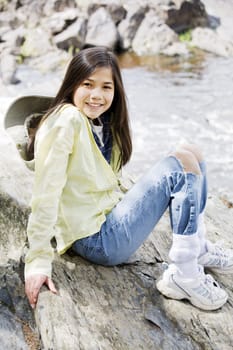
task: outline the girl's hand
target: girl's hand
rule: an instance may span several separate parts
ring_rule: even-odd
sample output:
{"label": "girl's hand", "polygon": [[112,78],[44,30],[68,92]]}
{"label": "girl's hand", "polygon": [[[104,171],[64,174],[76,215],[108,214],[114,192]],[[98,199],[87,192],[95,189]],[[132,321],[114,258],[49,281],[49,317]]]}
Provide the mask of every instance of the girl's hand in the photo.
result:
{"label": "girl's hand", "polygon": [[28,277],[25,282],[25,291],[28,298],[30,304],[33,309],[36,307],[37,300],[38,298],[39,292],[43,284],[46,284],[48,288],[52,293],[57,294],[57,291],[52,281],[48,276],[40,274],[36,274],[38,275],[33,275]]}

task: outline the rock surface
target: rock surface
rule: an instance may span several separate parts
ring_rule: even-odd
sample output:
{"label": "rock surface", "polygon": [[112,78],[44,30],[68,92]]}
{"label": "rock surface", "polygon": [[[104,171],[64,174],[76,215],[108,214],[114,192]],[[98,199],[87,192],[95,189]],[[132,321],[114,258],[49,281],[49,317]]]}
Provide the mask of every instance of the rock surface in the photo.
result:
{"label": "rock surface", "polygon": [[[196,309],[187,302],[166,299],[156,290],[155,283],[164,268],[163,261],[167,261],[171,238],[168,215],[165,215],[149,238],[128,263],[115,267],[107,267],[97,266],[69,253],[55,259],[54,263],[53,278],[60,295],[53,295],[43,287],[36,310],[33,314],[24,295],[23,274],[23,249],[26,238],[26,226],[29,210],[28,209],[33,173],[26,168],[9,136],[1,129],[0,136],[0,162],[1,166],[0,179],[0,199],[1,203],[0,220],[1,243],[0,248],[0,305],[1,313],[0,342],[5,350],[19,349],[94,350],[129,350],[133,349],[152,350],[213,350],[230,350],[233,346],[233,281],[230,275],[215,275],[216,279],[228,292],[229,300],[219,311],[206,312]],[[208,235],[213,241],[224,239],[226,246],[233,248],[232,243],[233,221],[233,204],[219,198],[210,195],[206,212]]]}

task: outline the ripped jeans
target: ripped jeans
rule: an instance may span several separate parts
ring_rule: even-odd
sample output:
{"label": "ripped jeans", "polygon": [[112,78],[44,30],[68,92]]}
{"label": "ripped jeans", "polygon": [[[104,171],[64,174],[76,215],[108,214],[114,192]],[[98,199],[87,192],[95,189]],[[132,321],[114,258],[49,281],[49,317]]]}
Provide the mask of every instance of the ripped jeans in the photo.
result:
{"label": "ripped jeans", "polygon": [[198,175],[184,172],[181,163],[173,156],[169,156],[156,164],[127,192],[123,198],[106,217],[106,220],[98,233],[74,242],[72,248],[77,254],[94,263],[109,266],[120,264],[127,261],[132,254],[137,250],[152,231],[168,207],[169,209],[172,232],[181,235],[193,235],[197,230],[198,215],[203,211],[206,203],[207,193],[207,186],[205,166],[204,162],[199,164],[203,175]]}

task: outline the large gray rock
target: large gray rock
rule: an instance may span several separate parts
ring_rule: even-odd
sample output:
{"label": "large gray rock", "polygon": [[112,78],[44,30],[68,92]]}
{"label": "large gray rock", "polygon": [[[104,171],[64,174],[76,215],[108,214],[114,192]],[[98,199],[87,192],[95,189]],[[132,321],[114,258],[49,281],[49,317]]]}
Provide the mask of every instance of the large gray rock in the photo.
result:
{"label": "large gray rock", "polygon": [[25,297],[23,279],[23,265],[19,262],[10,259],[6,265],[0,265],[0,315],[1,313],[0,322],[0,348],[6,350],[10,350],[14,349],[18,350],[35,350],[39,349],[39,341],[36,329],[34,318],[29,305]]}
{"label": "large gray rock", "polygon": [[[22,256],[26,237],[26,225],[29,212],[28,208],[33,177],[33,173],[26,168],[13,142],[5,132],[1,129],[0,140],[1,151],[0,156],[0,199],[1,203],[0,216],[0,306],[1,316],[0,341],[4,349],[21,349],[92,350],[98,349],[105,350],[139,349],[146,350],[231,350],[233,345],[233,282],[231,276],[216,274],[216,278],[229,294],[229,300],[220,310],[213,312],[200,311],[186,302],[167,299],[157,292],[155,282],[164,269],[163,261],[168,261],[168,252],[171,242],[169,219],[167,213],[162,219],[147,241],[127,263],[117,267],[103,267],[92,264],[69,252],[61,257],[56,256],[54,263],[53,279],[59,291],[59,295],[54,295],[45,288],[41,291],[35,313],[31,312],[24,293]],[[232,248],[233,216],[232,204],[213,196],[209,196],[206,214],[208,237],[215,241],[223,237],[226,246]]]}
{"label": "large gray rock", "polygon": [[127,50],[131,48],[132,42],[139,27],[141,23],[145,16],[146,11],[147,12],[148,8],[137,6],[133,6],[133,8],[129,11],[128,12],[126,18],[119,23],[118,30],[120,35],[121,41],[120,46],[125,50]]}
{"label": "large gray rock", "polygon": [[66,29],[69,25],[77,20],[79,13],[78,9],[70,8],[67,9],[61,12],[52,13],[52,15],[48,17],[47,16],[41,19],[41,26],[48,29],[52,35],[56,35]]}
{"label": "large gray rock", "polygon": [[0,249],[1,263],[6,263],[10,259],[17,261],[19,260],[22,254],[23,248],[22,242],[25,242],[25,227],[29,210],[29,204],[32,190],[33,176],[33,172],[28,169],[21,158],[14,142],[3,129],[0,129],[0,179],[0,193],[1,203],[0,220],[1,242]]}
{"label": "large gray rock", "polygon": [[231,41],[228,40],[220,37],[219,33],[216,31],[214,31],[209,28],[195,28],[192,32],[192,40],[190,44],[190,45],[215,54],[217,55],[226,57],[233,56],[233,40]]}
{"label": "large gray rock", "polygon": [[58,34],[54,37],[54,41],[58,47],[58,48],[62,49],[67,50],[70,48],[79,49],[83,47],[84,46],[87,27],[87,20],[84,18],[78,18],[77,20],[65,29],[65,30]]}
{"label": "large gray rock", "polygon": [[21,48],[21,55],[24,57],[37,57],[47,53],[48,51],[52,51],[53,47],[53,44],[48,31],[47,31],[40,27],[35,27],[37,28],[31,28],[26,32],[23,44]]}
{"label": "large gray rock", "polygon": [[202,1],[198,0],[189,0],[184,1],[178,0],[180,1],[175,1],[176,6],[174,7],[168,8],[167,13],[167,17],[166,24],[178,33],[183,32],[198,26],[208,26],[208,17],[204,6]]}
{"label": "large gray rock", "polygon": [[31,194],[32,184],[32,172],[29,171],[21,159],[14,143],[4,131],[0,128],[0,229],[0,315],[0,348],[5,350],[20,349],[24,350],[28,349],[29,343],[38,344],[37,336],[34,319],[28,303],[25,297],[23,282],[23,266],[21,262],[21,258],[26,238],[26,226],[29,213],[29,202]]}
{"label": "large gray rock", "polygon": [[233,56],[233,29],[232,25],[233,11],[233,2],[225,0],[203,0],[207,12],[209,16],[209,20],[210,26],[214,30],[203,28],[196,28],[192,34],[192,40],[191,44],[203,50],[208,51],[220,56],[231,57]]}
{"label": "large gray rock", "polygon": [[[171,240],[168,217],[166,216],[151,236],[135,255],[128,264],[113,268],[96,266],[81,259],[67,254],[61,258],[57,257],[54,266],[54,279],[59,290],[59,295],[55,296],[45,290],[41,293],[35,315],[44,348],[71,349],[75,348],[80,349],[146,349],[160,350],[165,349],[229,349],[233,346],[232,289],[232,280],[227,276],[220,275],[216,276],[219,282],[224,285],[230,296],[229,301],[221,310],[214,312],[203,312],[193,307],[188,303],[166,299],[158,293],[155,287],[155,282],[163,269],[162,261],[166,260]],[[223,236],[227,246],[232,246],[231,237],[233,226],[230,216],[232,215],[232,209],[228,209],[218,198],[209,198],[209,205],[207,211],[207,225],[210,237],[215,240]]]}
{"label": "large gray rock", "polygon": [[154,10],[150,10],[146,15],[138,29],[134,38],[132,42],[132,47],[133,51],[139,55],[152,55],[160,53],[163,50],[174,42],[178,41],[178,37],[176,33],[169,28],[165,23],[163,23]]}
{"label": "large gray rock", "polygon": [[115,25],[118,25],[126,16],[127,12],[123,6],[118,4],[119,3],[112,3],[108,4],[106,1],[106,3],[102,5],[101,3],[95,3],[88,6],[87,13],[88,16],[92,15],[98,9],[101,7],[105,8],[109,14],[110,14]]}
{"label": "large gray rock", "polygon": [[101,7],[91,15],[88,21],[87,30],[85,41],[87,45],[102,45],[114,50],[116,47],[119,39],[119,35],[114,22],[110,14],[106,10],[105,8]]}

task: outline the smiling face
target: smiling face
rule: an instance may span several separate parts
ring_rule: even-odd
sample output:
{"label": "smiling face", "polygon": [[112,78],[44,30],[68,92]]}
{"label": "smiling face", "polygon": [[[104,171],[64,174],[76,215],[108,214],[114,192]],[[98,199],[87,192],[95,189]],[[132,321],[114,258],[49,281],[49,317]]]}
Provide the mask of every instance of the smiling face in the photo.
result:
{"label": "smiling face", "polygon": [[88,78],[84,80],[74,92],[73,101],[76,107],[90,119],[95,119],[100,116],[110,108],[114,97],[114,83],[112,75],[112,70],[108,67],[100,67],[95,70]]}

